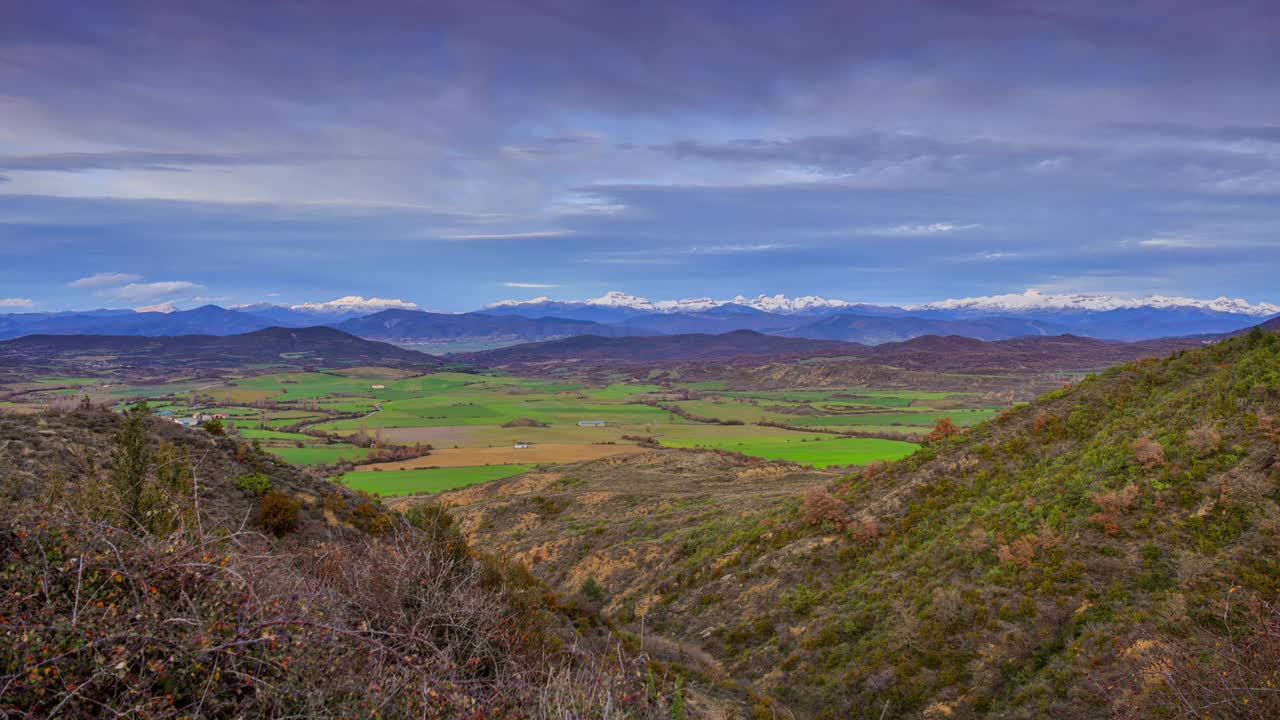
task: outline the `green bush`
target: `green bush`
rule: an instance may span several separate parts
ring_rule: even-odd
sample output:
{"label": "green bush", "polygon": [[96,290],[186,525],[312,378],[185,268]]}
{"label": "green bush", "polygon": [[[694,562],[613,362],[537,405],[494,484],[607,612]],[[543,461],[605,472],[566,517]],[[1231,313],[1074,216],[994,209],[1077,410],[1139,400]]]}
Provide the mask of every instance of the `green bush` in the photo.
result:
{"label": "green bush", "polygon": [[271,491],[271,481],[265,474],[259,473],[250,473],[238,477],[233,481],[236,488],[248,495],[259,496]]}
{"label": "green bush", "polygon": [[604,604],[607,597],[605,590],[593,576],[588,576],[582,583],[580,587],[580,592],[586,597],[596,604]]}

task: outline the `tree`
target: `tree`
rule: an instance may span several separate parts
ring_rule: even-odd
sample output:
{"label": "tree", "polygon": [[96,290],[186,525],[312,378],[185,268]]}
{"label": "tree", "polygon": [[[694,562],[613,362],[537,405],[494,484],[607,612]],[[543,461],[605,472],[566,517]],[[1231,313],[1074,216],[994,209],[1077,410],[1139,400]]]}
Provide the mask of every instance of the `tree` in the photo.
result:
{"label": "tree", "polygon": [[224,436],[226,433],[226,429],[221,419],[215,418],[204,423],[203,427],[205,431],[214,436]]}
{"label": "tree", "polygon": [[936,443],[951,437],[960,433],[960,428],[948,417],[941,417],[936,420],[933,430],[928,434],[926,439],[930,443]]}
{"label": "tree", "polygon": [[124,511],[128,517],[138,524],[143,524],[145,509],[144,505],[145,483],[150,464],[145,425],[146,418],[150,416],[150,407],[143,401],[125,412],[123,425],[114,437],[114,446],[110,453],[112,482],[118,495],[122,501]]}
{"label": "tree", "polygon": [[586,597],[598,605],[602,605],[606,599],[606,593],[604,589],[597,580],[592,576],[588,576],[582,583],[580,587],[580,592]]}

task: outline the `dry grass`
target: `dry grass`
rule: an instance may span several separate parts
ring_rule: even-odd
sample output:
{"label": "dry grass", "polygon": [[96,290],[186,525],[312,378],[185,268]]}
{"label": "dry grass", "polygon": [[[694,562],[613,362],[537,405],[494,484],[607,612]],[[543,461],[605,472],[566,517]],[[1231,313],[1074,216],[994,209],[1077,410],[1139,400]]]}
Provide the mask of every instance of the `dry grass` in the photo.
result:
{"label": "dry grass", "polygon": [[433,451],[429,456],[400,462],[384,463],[367,466],[366,470],[380,469],[387,470],[439,467],[460,467],[501,464],[564,463],[598,459],[616,455],[642,452],[641,448],[634,445],[603,445],[545,444],[518,450],[510,446],[490,448],[451,448]]}

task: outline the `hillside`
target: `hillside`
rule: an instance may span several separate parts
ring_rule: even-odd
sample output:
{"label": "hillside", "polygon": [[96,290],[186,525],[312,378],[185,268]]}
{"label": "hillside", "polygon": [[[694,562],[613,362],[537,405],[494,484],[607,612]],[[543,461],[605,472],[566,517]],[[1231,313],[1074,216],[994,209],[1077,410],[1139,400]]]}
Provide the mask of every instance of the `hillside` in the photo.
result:
{"label": "hillside", "polygon": [[574,362],[607,364],[661,363],[700,360],[722,360],[736,358],[764,358],[787,359],[811,357],[835,357],[861,354],[866,349],[858,344],[777,337],[746,330],[716,335],[693,334],[647,337],[610,338],[595,336],[582,336],[541,343],[537,343],[455,356],[459,360],[489,367],[520,363]]}
{"label": "hillside", "polygon": [[1163,356],[1177,350],[1198,347],[1205,343],[1205,339],[1194,337],[1129,342],[1107,341],[1070,335],[1041,337],[1022,337],[989,342],[958,336],[924,336],[897,343],[887,343],[876,347],[867,357],[868,361],[914,370],[927,370],[939,372],[1003,373],[1026,371],[1062,371],[1100,368],[1145,357]]}
{"label": "hillside", "polygon": [[[673,643],[702,660],[706,673],[772,698],[800,718],[853,717],[1275,717],[1280,709],[1280,617],[1274,605],[1280,585],[1280,394],[1280,336],[1259,332],[1206,347],[1113,368],[887,466],[877,465],[819,489],[795,469],[767,464],[691,473],[678,450],[580,465],[548,476],[515,477],[484,496],[462,492],[444,496],[476,542],[529,559],[535,573],[565,590],[592,578],[614,619],[643,627],[653,643]],[[782,499],[734,483],[770,477]],[[688,490],[667,500],[671,482]]]}
{"label": "hillside", "polygon": [[786,336],[847,341],[873,345],[904,340],[927,335],[953,335],[984,340],[998,340],[1022,336],[1057,335],[1066,331],[1065,326],[1047,322],[1016,318],[984,317],[969,319],[935,319],[912,316],[893,317],[840,314],[786,329],[778,333]]}
{"label": "hillside", "polygon": [[612,328],[595,322],[548,317],[534,318],[473,313],[447,314],[408,310],[388,310],[338,323],[334,327],[360,337],[395,343],[424,343],[443,340],[486,339],[511,343],[538,341],[587,334],[611,336],[643,333]]}
{"label": "hillside", "polygon": [[331,328],[313,327],[295,329],[271,328],[233,336],[194,335],[167,337],[102,336],[90,335],[31,335],[0,343],[0,366],[20,367],[29,373],[36,369],[53,373],[95,373],[129,371],[171,371],[176,370],[229,371],[270,367],[282,368],[376,366],[422,369],[438,366],[441,362],[432,356],[383,343],[365,340]]}
{"label": "hillside", "polygon": [[690,709],[656,666],[642,676],[642,661],[615,645],[586,609],[556,605],[541,586],[519,568],[470,550],[447,516],[434,507],[395,515],[365,496],[308,476],[243,444],[140,415],[126,417],[98,408],[17,418],[0,416],[0,603],[0,715],[19,717],[98,717],[105,714],[153,718],[291,717],[667,717],[672,703]]}

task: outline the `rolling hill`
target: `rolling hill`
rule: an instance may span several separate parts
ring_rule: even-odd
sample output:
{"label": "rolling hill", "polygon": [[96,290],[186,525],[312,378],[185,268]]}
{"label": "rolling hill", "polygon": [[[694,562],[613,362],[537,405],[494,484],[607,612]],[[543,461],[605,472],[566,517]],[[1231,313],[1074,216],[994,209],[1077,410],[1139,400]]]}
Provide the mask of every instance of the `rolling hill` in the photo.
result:
{"label": "rolling hill", "polygon": [[935,319],[913,316],[869,316],[849,314],[840,314],[797,326],[790,327],[778,333],[785,336],[847,341],[871,345],[900,341],[927,335],[953,335],[986,340],[999,340],[1022,336],[1057,335],[1065,333],[1068,328],[1053,323],[1018,318],[984,317],[969,319]]}
{"label": "rolling hill", "polygon": [[463,490],[445,496],[474,542],[526,560],[540,577],[567,591],[589,580],[599,586],[607,614],[661,645],[701,659],[704,673],[745,689],[763,717],[959,718],[1276,717],[1280,708],[1280,564],[1280,335],[1260,332],[1110,369],[957,435],[941,434],[913,456],[890,465],[876,464],[845,478],[823,478],[795,467],[712,453],[664,451],[509,478],[483,493]]}
{"label": "rolling hill", "polygon": [[80,372],[96,373],[123,370],[168,370],[189,369],[229,371],[269,367],[290,368],[322,368],[364,366],[381,366],[424,370],[440,365],[440,360],[432,356],[384,343],[365,340],[331,328],[314,327],[310,328],[271,328],[238,335],[222,336],[194,335],[166,337],[83,335],[30,335],[0,343],[0,365],[19,366],[25,369],[40,368],[59,373]]}
{"label": "rolling hill", "polygon": [[988,342],[960,336],[924,336],[901,342],[878,345],[867,356],[868,361],[913,370],[927,370],[941,372],[994,372],[1090,370],[1147,357],[1162,356],[1176,350],[1197,347],[1208,341],[1203,338],[1193,337],[1133,342],[1106,341],[1071,335],[1059,335],[1043,337],[1024,337]]}
{"label": "rolling hill", "polygon": [[0,416],[0,585],[0,664],[7,674],[0,697],[0,715],[81,718],[123,713],[151,718],[291,717],[525,717],[531,700],[545,717],[618,717],[610,710],[624,705],[637,720],[667,717],[678,698],[662,673],[643,675],[641,661],[609,640],[588,608],[559,604],[523,569],[471,550],[440,508],[395,515],[370,498],[275,460],[245,442],[144,417],[95,408],[22,417]]}
{"label": "rolling hill", "polygon": [[489,367],[519,363],[580,362],[590,364],[615,364],[660,363],[748,358],[788,359],[816,357],[837,357],[863,354],[867,348],[859,344],[768,336],[747,329],[716,335],[697,334],[610,338],[589,335],[453,356],[457,360]]}
{"label": "rolling hill", "polygon": [[491,315],[475,313],[447,314],[408,310],[387,310],[333,325],[338,329],[360,337],[388,342],[411,344],[445,340],[482,339],[512,343],[539,341],[588,334],[611,336],[646,333],[640,331],[632,332],[588,321],[546,317],[536,318]]}

